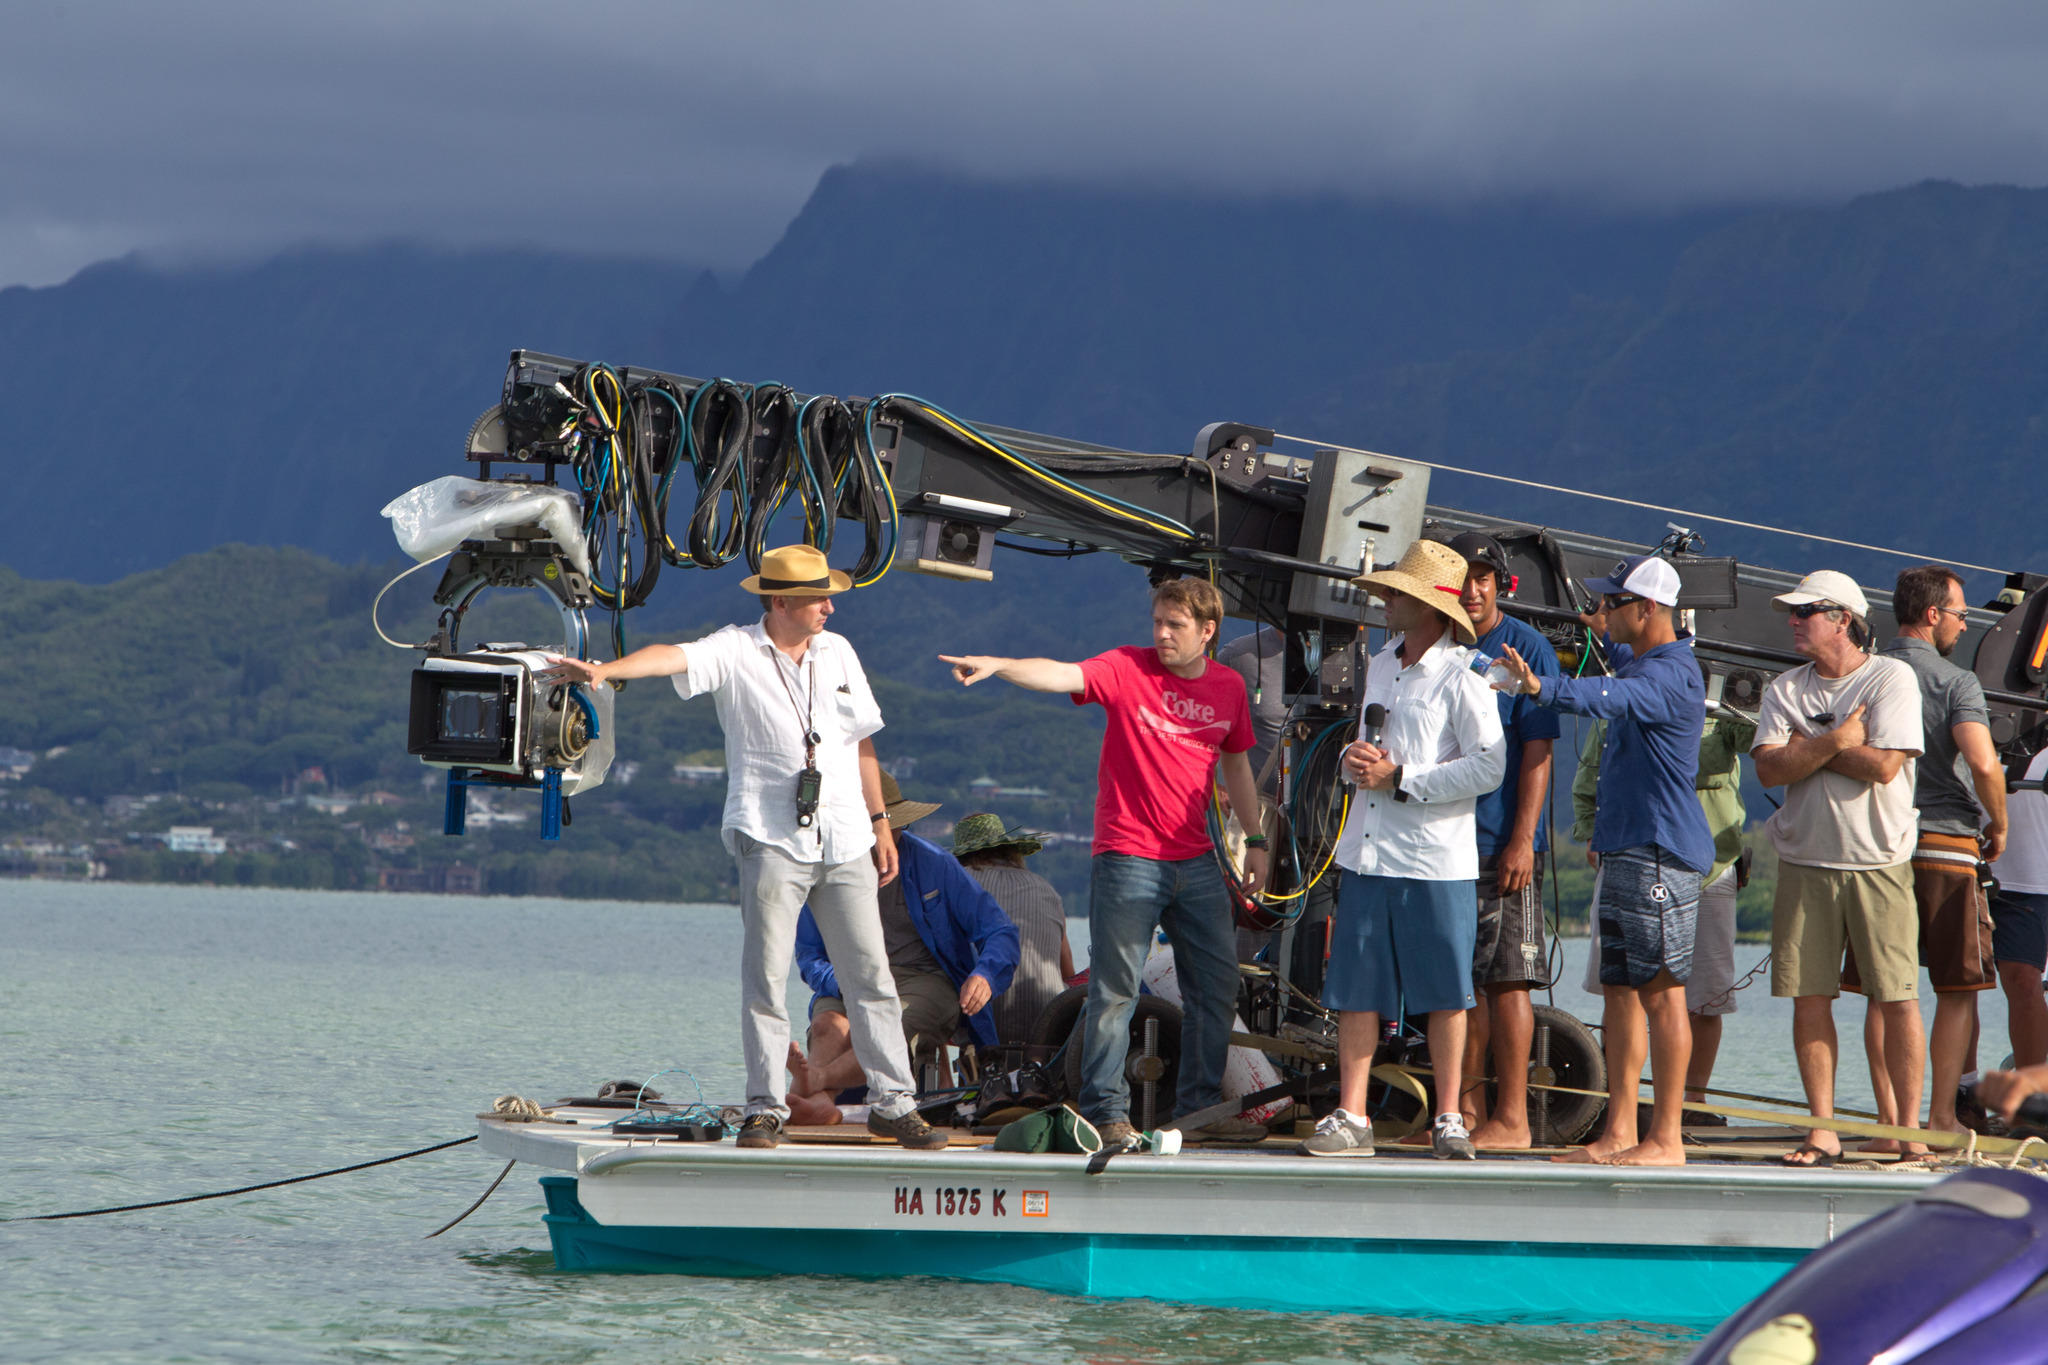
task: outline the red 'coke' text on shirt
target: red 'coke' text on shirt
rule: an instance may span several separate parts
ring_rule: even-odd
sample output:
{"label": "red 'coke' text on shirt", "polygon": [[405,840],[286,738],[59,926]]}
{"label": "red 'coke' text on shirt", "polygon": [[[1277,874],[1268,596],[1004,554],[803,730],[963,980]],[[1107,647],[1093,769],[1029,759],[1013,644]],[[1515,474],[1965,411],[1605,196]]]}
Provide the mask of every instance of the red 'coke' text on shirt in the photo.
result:
{"label": "red 'coke' text on shirt", "polygon": [[1241,753],[1251,748],[1254,740],[1244,680],[1233,669],[1208,661],[1200,678],[1182,678],[1164,668],[1153,648],[1125,646],[1082,662],[1086,691],[1074,698],[1075,704],[1101,704],[1108,718],[1099,767],[1093,851],[1175,861],[1206,855],[1211,847],[1206,820],[1212,774],[1219,753]]}

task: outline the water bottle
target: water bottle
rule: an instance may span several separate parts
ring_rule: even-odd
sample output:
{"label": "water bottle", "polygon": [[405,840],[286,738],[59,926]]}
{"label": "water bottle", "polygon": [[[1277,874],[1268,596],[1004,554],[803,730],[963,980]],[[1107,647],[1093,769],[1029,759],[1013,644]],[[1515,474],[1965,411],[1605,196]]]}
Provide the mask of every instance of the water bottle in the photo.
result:
{"label": "water bottle", "polygon": [[1482,674],[1485,681],[1490,687],[1512,692],[1516,686],[1514,676],[1505,663],[1474,649],[1469,666],[1472,671]]}

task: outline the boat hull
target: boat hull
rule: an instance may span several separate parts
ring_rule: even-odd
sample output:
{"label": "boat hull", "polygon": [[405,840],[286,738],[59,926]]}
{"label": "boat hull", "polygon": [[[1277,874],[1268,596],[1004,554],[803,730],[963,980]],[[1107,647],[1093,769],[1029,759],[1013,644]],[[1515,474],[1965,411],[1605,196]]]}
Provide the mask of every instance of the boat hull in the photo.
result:
{"label": "boat hull", "polygon": [[551,1210],[545,1219],[561,1270],[691,1274],[722,1277],[811,1274],[881,1278],[918,1275],[1013,1284],[1054,1292],[1105,1298],[1141,1298],[1243,1308],[1514,1322],[1634,1321],[1691,1326],[1715,1324],[1770,1287],[1806,1254],[1803,1249],[1611,1246],[1549,1243],[1477,1243],[1422,1240],[706,1226],[606,1226],[582,1211],[573,1177],[542,1177]]}
{"label": "boat hull", "polygon": [[1173,1157],[1123,1156],[1093,1174],[1082,1157],[998,1153],[982,1147],[918,1154],[889,1144],[738,1150],[728,1143],[627,1142],[571,1125],[486,1123],[484,1147],[555,1171],[543,1179],[556,1263],[563,1269],[707,1274],[930,1275],[1109,1298],[1142,1297],[1213,1305],[1498,1321],[1714,1324],[1762,1292],[1810,1251],[1922,1190],[1932,1176],[1705,1165],[1674,1169],[1629,1169],[1517,1160],[1442,1162],[1394,1156],[1348,1161],[1208,1150]]}

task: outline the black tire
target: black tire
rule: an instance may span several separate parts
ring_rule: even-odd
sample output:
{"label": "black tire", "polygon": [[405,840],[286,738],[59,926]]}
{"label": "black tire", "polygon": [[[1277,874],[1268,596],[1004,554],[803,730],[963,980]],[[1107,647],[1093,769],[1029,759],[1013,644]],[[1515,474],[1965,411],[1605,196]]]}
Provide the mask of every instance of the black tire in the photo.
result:
{"label": "black tire", "polygon": [[1089,987],[1082,985],[1065,989],[1045,1006],[1034,1026],[1031,1040],[1034,1045],[1056,1048],[1063,1044],[1078,1022],[1086,1002]]}
{"label": "black tire", "polygon": [[[1183,1011],[1155,995],[1139,995],[1131,1013],[1126,1067],[1143,1054],[1146,1019],[1157,1019],[1156,1055],[1163,1063],[1163,1072],[1156,1083],[1153,1125],[1164,1123],[1173,1115],[1176,1100]],[[1082,1022],[1077,1018],[1064,1059],[1064,1077],[1070,1099],[1079,1099],[1082,1083]],[[1143,1118],[1137,1083],[1132,1082],[1130,1116],[1134,1125]]]}
{"label": "black tire", "polygon": [[[1549,1062],[1555,1085],[1604,1092],[1608,1084],[1603,1049],[1596,1035],[1581,1020],[1554,1006],[1538,1004],[1532,1006],[1536,1024],[1549,1026]],[[1598,1095],[1548,1093],[1548,1139],[1553,1146],[1577,1144],[1591,1134],[1605,1113],[1606,1101]],[[1534,1132],[1539,1092],[1529,1091],[1530,1121]]]}

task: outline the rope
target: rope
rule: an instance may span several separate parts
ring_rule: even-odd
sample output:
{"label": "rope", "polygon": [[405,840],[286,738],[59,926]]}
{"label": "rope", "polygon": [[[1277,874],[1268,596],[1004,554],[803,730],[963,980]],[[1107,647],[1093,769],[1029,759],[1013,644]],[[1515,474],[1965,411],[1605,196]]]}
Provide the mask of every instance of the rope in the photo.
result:
{"label": "rope", "polygon": [[2008,570],[1810,533],[1609,495],[1596,493],[1509,476],[1417,459],[1408,456],[1394,457],[1363,449],[1276,433],[1276,439],[1386,459],[1397,459],[1433,469],[1662,513],[1859,549],[1897,557],[2004,575]]}
{"label": "rope", "polygon": [[498,1096],[494,1102],[492,1113],[488,1116],[509,1122],[523,1122],[546,1121],[548,1116],[545,1110],[535,1102],[514,1094]]}
{"label": "rope", "polygon": [[506,1177],[517,1163],[515,1159],[507,1161],[504,1167],[479,1198],[454,1219],[426,1236],[423,1240],[428,1240],[438,1237],[458,1224],[480,1208]]}
{"label": "rope", "polygon": [[18,1216],[0,1219],[0,1222],[33,1221],[54,1221],[160,1208],[215,1199],[301,1183],[389,1164],[477,1141],[477,1134],[388,1157],[290,1178],[259,1183],[222,1191],[164,1200],[55,1214]]}

